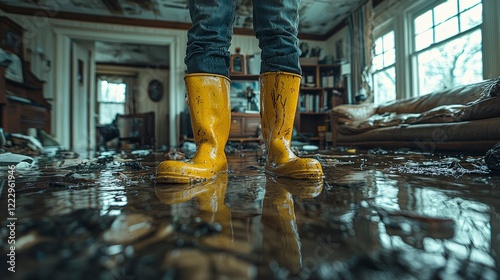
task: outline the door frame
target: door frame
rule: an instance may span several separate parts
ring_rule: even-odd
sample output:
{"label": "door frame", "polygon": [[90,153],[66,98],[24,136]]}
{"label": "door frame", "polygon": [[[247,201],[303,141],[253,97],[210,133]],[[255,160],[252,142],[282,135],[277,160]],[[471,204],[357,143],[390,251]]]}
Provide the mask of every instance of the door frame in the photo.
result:
{"label": "door frame", "polygon": [[[56,47],[55,76],[56,74],[54,101],[55,108],[53,118],[55,133],[63,146],[70,147],[70,130],[71,124],[68,116],[71,116],[70,107],[70,94],[65,94],[71,92],[71,62],[71,42],[75,40],[98,41],[119,42],[140,44],[159,45],[168,47],[169,53],[169,92],[168,96],[169,112],[177,112],[175,107],[179,102],[179,98],[175,91],[177,76],[174,66],[177,65],[175,54],[177,47],[177,40],[176,36],[171,34],[169,30],[161,29],[116,26],[112,25],[94,24],[80,24],[80,26],[71,26],[55,23],[53,27],[55,35]],[[177,140],[177,123],[174,114],[169,113],[168,127],[170,143],[176,144]],[[95,135],[95,125],[89,133],[90,136]],[[92,97],[96,92],[91,92]]]}

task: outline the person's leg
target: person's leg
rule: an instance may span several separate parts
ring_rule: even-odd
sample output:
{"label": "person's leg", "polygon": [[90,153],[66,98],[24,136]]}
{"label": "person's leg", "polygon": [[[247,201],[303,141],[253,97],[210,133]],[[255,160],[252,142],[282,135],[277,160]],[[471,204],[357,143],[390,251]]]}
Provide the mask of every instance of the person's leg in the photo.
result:
{"label": "person's leg", "polygon": [[273,175],[291,178],[320,180],[323,176],[321,164],[315,159],[297,157],[290,148],[294,122],[300,88],[301,68],[299,63],[300,51],[297,37],[299,0],[274,1],[264,0],[254,0],[254,25],[255,33],[262,51],[262,56],[260,83],[261,99],[261,120],[262,134],[267,151],[266,166],[266,172]]}
{"label": "person's leg", "polygon": [[197,149],[193,158],[185,162],[169,160],[161,162],[157,168],[156,175],[156,181],[160,183],[183,183],[196,182],[214,178],[220,172],[227,171],[227,162],[224,149],[229,136],[231,114],[230,110],[229,93],[230,81],[228,77],[229,73],[229,54],[228,50],[232,36],[235,11],[235,0],[190,0],[190,13],[193,23],[192,27],[188,32],[187,53],[185,59],[188,73],[185,77],[188,103],[194,135],[194,139]]}
{"label": "person's leg", "polygon": [[187,73],[206,73],[217,74],[229,77],[230,54],[229,49],[233,33],[233,27],[235,16],[236,1],[232,0],[189,0],[189,6],[190,14],[193,24],[187,34],[188,38],[185,62],[187,69]]}
{"label": "person's leg", "polygon": [[301,75],[301,68],[299,63],[300,51],[298,47],[298,24],[299,18],[298,11],[301,0],[253,0],[253,6],[254,10],[253,15],[253,20],[255,36],[259,41],[259,46],[262,51],[261,57],[262,61],[261,66],[261,73],[282,71]]}

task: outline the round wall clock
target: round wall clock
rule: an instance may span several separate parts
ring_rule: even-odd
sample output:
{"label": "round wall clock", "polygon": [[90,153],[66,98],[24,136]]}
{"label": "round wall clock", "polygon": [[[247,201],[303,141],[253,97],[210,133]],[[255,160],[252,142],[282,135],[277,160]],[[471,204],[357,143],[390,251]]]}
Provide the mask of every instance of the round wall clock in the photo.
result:
{"label": "round wall clock", "polygon": [[151,100],[155,102],[159,102],[162,99],[163,95],[163,85],[161,81],[156,79],[150,81],[148,87],[148,94]]}

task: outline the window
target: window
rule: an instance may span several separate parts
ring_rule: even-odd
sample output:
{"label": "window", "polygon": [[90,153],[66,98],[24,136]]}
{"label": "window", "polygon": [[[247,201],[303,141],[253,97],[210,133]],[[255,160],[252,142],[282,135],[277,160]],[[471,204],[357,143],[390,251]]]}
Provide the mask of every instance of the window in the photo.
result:
{"label": "window", "polygon": [[414,37],[412,57],[415,65],[414,69],[416,85],[416,92],[421,95],[455,86],[483,80],[482,65],[482,40],[481,36],[482,12],[482,5],[481,0],[448,0],[418,15],[413,22],[413,29]]}
{"label": "window", "polygon": [[396,77],[395,64],[396,60],[395,47],[395,31],[390,31],[379,37],[375,41],[375,47],[373,59],[373,68],[372,77],[373,81],[374,103],[379,104],[396,99]]}
{"label": "window", "polygon": [[102,78],[98,78],[98,92],[99,114],[99,124],[108,124],[112,122],[117,114],[125,114],[126,88],[126,84],[123,82],[110,82]]}

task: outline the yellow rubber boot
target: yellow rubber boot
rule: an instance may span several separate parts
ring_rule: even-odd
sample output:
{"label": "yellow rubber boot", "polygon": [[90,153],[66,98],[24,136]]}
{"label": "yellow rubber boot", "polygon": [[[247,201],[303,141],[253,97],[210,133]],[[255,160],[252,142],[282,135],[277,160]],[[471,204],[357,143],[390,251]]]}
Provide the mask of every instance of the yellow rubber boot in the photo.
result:
{"label": "yellow rubber boot", "polygon": [[185,79],[192,126],[194,134],[194,138],[197,150],[192,159],[183,162],[170,160],[161,162],[157,168],[156,175],[156,182],[163,183],[189,183],[202,181],[213,178],[221,171],[227,171],[227,162],[224,149],[229,136],[231,114],[229,96],[230,80],[224,76],[202,73],[204,74],[190,74],[186,75]]}
{"label": "yellow rubber boot", "polygon": [[323,176],[322,166],[317,160],[308,158],[299,158],[290,150],[295,115],[298,102],[298,98],[301,76],[295,74],[283,72],[271,72],[260,75],[261,95],[261,118],[262,134],[267,152],[266,169],[267,173],[275,176],[298,179],[322,180]]}

